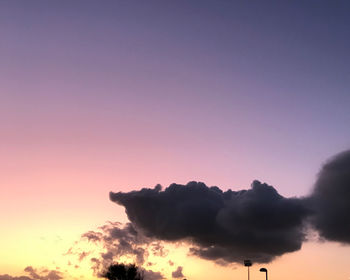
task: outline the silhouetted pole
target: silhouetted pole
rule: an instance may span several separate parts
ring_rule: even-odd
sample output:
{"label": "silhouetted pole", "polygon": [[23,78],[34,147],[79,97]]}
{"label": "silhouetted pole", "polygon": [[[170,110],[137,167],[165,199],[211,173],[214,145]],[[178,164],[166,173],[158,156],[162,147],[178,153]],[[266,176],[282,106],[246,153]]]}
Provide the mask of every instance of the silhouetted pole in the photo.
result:
{"label": "silhouetted pole", "polygon": [[248,269],[248,280],[250,280],[250,268],[249,270],[250,266],[252,266],[252,262],[249,260],[244,260],[244,264]]}
{"label": "silhouetted pole", "polygon": [[260,272],[265,272],[266,274],[266,280],[268,280],[268,270],[265,268],[260,268]]}

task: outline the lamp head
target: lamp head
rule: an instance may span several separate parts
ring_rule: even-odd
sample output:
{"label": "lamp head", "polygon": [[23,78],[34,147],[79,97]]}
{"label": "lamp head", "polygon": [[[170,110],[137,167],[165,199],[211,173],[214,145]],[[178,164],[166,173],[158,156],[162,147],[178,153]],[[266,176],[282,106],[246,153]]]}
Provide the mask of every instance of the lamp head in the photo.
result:
{"label": "lamp head", "polygon": [[267,269],[265,268],[260,268],[260,272],[267,272]]}
{"label": "lamp head", "polygon": [[245,266],[249,267],[252,266],[252,264],[251,260],[244,260],[244,266]]}

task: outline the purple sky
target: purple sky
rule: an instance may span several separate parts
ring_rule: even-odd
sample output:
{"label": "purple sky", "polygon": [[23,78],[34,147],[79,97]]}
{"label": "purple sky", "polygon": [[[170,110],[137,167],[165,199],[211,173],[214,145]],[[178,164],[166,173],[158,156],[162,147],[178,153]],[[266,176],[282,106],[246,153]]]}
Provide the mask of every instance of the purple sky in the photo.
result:
{"label": "purple sky", "polygon": [[[187,153],[206,153],[209,159],[213,154],[222,154],[226,159],[225,164],[241,164],[251,168],[253,174],[261,175],[259,171],[262,165],[267,180],[275,171],[304,177],[318,169],[321,160],[347,147],[350,134],[348,127],[349,117],[350,32],[347,1],[296,1],[286,4],[279,1],[269,1],[260,6],[254,3],[223,1],[150,1],[139,3],[127,1],[106,1],[102,4],[92,1],[2,1],[1,6],[1,56],[2,120],[5,126],[18,131],[23,123],[30,123],[32,128],[55,124],[64,126],[66,117],[72,126],[104,126],[108,134],[116,130],[122,131],[129,127],[128,133],[137,135],[138,124],[150,125],[162,135],[150,139],[165,148],[183,149]],[[287,179],[281,187],[287,193],[290,186]],[[304,193],[300,189],[289,193]]]}

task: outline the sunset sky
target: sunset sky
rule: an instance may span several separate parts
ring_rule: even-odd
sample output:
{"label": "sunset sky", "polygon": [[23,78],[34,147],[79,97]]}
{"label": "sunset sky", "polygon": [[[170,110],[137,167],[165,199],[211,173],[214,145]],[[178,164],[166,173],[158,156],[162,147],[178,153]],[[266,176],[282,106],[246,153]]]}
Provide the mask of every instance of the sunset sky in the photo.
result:
{"label": "sunset sky", "polygon": [[[125,208],[110,201],[109,192],[128,192],[161,185],[165,188],[173,183],[186,184],[191,181],[203,182],[208,186],[218,186],[222,191],[249,189],[254,180],[271,185],[284,197],[304,197],[310,195],[321,167],[332,156],[350,148],[350,2],[345,0],[275,1],[181,0],[114,1],[66,0],[2,0],[0,4],[0,220],[0,279],[21,280],[15,276],[27,275],[30,279],[55,280],[61,278],[45,276],[52,270],[65,279],[98,279],[92,272],[90,259],[104,248],[80,238],[88,231],[96,231],[108,221],[129,223]],[[270,279],[326,280],[331,279],[348,280],[350,276],[350,246],[338,242],[320,241],[314,232],[309,232],[309,241],[303,242],[301,249],[281,256],[266,264],[254,264],[251,269],[251,279],[265,279],[259,267],[268,267]],[[162,273],[166,279],[172,279],[172,273],[180,266],[186,279],[246,279],[246,268],[240,263],[219,265],[215,262],[188,255],[188,244],[183,241],[164,245],[169,254],[165,257],[150,256],[146,269]],[[79,261],[79,252],[89,252],[88,256]],[[43,277],[36,278],[34,270]]]}

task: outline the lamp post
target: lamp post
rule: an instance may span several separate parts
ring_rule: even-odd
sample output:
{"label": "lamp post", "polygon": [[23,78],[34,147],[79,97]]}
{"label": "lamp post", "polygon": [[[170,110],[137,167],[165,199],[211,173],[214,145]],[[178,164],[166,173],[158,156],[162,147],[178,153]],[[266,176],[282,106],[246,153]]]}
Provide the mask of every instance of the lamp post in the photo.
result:
{"label": "lamp post", "polygon": [[268,270],[265,268],[260,268],[260,272],[265,272],[266,274],[266,280],[268,280]]}
{"label": "lamp post", "polygon": [[249,267],[253,265],[252,264],[251,260],[244,260],[244,267],[245,265],[248,269],[248,280],[250,280],[250,271]]}

